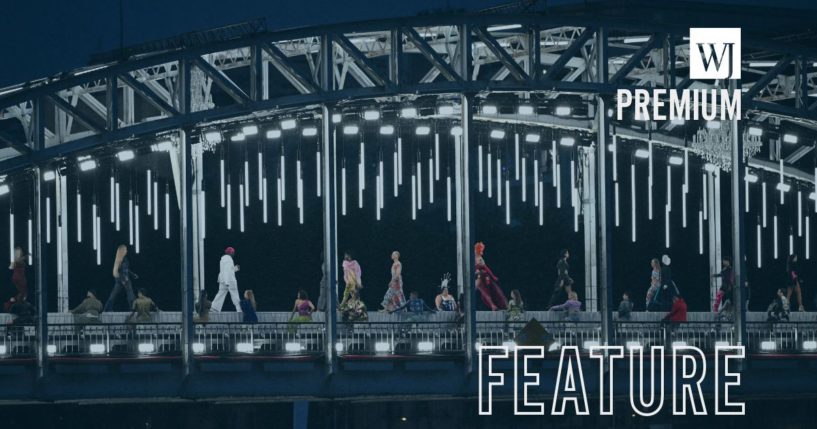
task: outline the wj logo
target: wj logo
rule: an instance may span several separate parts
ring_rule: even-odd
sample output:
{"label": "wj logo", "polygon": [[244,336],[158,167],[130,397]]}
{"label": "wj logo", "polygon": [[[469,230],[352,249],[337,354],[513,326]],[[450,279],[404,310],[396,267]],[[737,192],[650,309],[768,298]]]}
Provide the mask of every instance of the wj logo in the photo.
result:
{"label": "wj logo", "polygon": [[741,79],[741,28],[691,28],[689,40],[690,70],[690,79]]}

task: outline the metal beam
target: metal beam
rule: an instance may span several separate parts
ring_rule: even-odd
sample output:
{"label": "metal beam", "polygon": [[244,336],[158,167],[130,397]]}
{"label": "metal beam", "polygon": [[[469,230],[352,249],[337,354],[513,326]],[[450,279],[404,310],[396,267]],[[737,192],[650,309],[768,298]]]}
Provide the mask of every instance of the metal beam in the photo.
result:
{"label": "metal beam", "polygon": [[337,341],[337,306],[338,302],[337,289],[338,278],[337,255],[337,225],[336,188],[334,184],[337,154],[333,139],[332,120],[333,108],[328,105],[323,105],[321,109],[322,141],[321,146],[323,171],[321,176],[322,198],[323,250],[326,285],[328,289],[321,292],[326,298],[326,341],[325,348],[327,373],[332,374],[337,370],[337,359],[335,345]]}
{"label": "metal beam", "polygon": [[24,155],[31,153],[31,148],[27,146],[23,143],[16,141],[10,136],[0,131],[0,143],[15,150],[20,153]]}
{"label": "metal beam", "polygon": [[206,74],[223,90],[232,98],[237,102],[241,104],[248,104],[251,100],[249,96],[236,84],[220,70],[215,68],[207,61],[200,57],[193,57],[193,63]]}
{"label": "metal beam", "polygon": [[[744,127],[736,116],[729,122],[732,128],[731,157],[733,168],[731,176],[731,202],[732,220],[731,224],[732,252],[732,264],[734,276],[733,305],[736,338],[737,345],[746,345],[747,341],[746,312],[746,299],[743,286],[746,279],[745,236],[745,227],[744,210],[746,197],[744,183],[745,170],[743,132]],[[741,87],[738,80],[731,80],[729,84],[731,92]]]}
{"label": "metal beam", "polygon": [[[548,81],[556,80],[557,75],[565,66],[575,56],[597,31],[595,28],[587,28],[566,48],[559,57],[547,70],[543,80]],[[606,83],[606,75],[604,80]],[[596,49],[599,49],[598,44]]]}
{"label": "metal beam", "polygon": [[105,130],[96,124],[92,119],[66,101],[58,95],[49,95],[48,99],[54,103],[58,108],[70,116],[86,128],[97,133],[101,133]]}
{"label": "metal beam", "polygon": [[44,203],[45,185],[42,174],[42,168],[38,166],[33,169],[33,189],[34,231],[33,244],[34,248],[29,250],[33,253],[35,277],[35,294],[37,313],[37,321],[36,330],[37,346],[35,354],[37,365],[37,378],[42,379],[48,374],[48,355],[47,351],[48,339],[48,307],[47,302],[48,280],[48,249],[45,242],[45,238],[47,226],[45,213],[47,209]]}
{"label": "metal beam", "polygon": [[124,73],[118,76],[127,86],[144,98],[155,107],[169,116],[175,116],[179,115],[179,111],[147,87],[146,85],[139,81],[128,73]]}
{"label": "metal beam", "polygon": [[528,79],[527,73],[505,49],[501,47],[495,38],[485,29],[474,25],[473,30],[476,35],[503,65],[517,81],[523,81]]}
{"label": "metal beam", "polygon": [[462,78],[444,58],[433,48],[428,44],[422,36],[417,33],[415,29],[411,27],[406,27],[402,30],[418,50],[432,65],[436,69],[449,81],[461,81]]}
{"label": "metal beam", "polygon": [[391,81],[378,73],[369,58],[364,55],[352,42],[341,33],[334,33],[332,36],[332,40],[340,46],[347,54],[351,56],[355,63],[372,79],[373,79],[378,86],[386,87],[390,87],[393,85]]}
{"label": "metal beam", "polygon": [[183,375],[187,376],[194,372],[194,366],[192,345],[194,340],[194,325],[193,320],[194,306],[193,297],[194,293],[193,266],[193,248],[194,244],[193,223],[193,199],[194,171],[191,160],[192,143],[186,130],[179,130],[179,153],[182,179],[185,183],[179,189],[181,207],[179,222],[181,269],[182,329],[181,345],[182,344]]}
{"label": "metal beam", "polygon": [[654,49],[663,39],[662,34],[653,34],[647,42],[637,51],[631,56],[628,60],[610,79],[611,82],[616,83],[620,83],[650,51]]}
{"label": "metal beam", "polygon": [[762,77],[752,84],[748,91],[744,92],[742,103],[747,103],[755,98],[773,79],[777,78],[781,71],[789,65],[794,58],[793,56],[787,55],[765,73]]}
{"label": "metal beam", "polygon": [[471,214],[473,210],[473,204],[470,193],[471,187],[471,180],[479,180],[476,176],[477,172],[475,168],[470,168],[470,159],[472,155],[472,147],[471,140],[473,120],[472,104],[473,96],[462,94],[461,99],[461,122],[462,134],[455,143],[455,188],[457,247],[457,257],[458,279],[460,290],[464,297],[465,319],[465,348],[466,362],[465,369],[468,374],[476,371],[479,357],[474,347],[477,341],[476,320],[476,296],[473,276],[475,264],[475,257],[473,249],[473,241],[475,234],[475,223],[471,222]]}
{"label": "metal beam", "polygon": [[[597,199],[597,223],[598,227],[597,238],[598,289],[599,307],[601,318],[601,326],[602,344],[607,345],[614,343],[614,336],[612,312],[613,292],[613,267],[611,259],[613,252],[612,242],[613,206],[612,193],[609,188],[612,183],[612,160],[607,149],[610,136],[610,124],[606,113],[608,108],[607,100],[600,95],[596,95],[596,120],[597,134],[596,151],[597,173],[597,186],[595,198]],[[608,55],[607,50],[608,34],[606,28],[600,28],[595,31],[597,80],[602,83],[606,83],[608,78]]]}
{"label": "metal beam", "polygon": [[313,93],[320,92],[319,88],[307,77],[302,75],[291,62],[288,57],[273,44],[262,44],[262,48],[270,57],[272,63],[281,74],[301,93]]}

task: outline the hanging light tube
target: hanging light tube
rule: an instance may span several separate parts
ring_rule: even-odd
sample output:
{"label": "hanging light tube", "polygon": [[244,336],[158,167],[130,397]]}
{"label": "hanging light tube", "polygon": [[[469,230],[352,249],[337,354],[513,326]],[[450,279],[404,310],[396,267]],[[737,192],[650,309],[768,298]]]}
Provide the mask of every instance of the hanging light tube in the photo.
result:
{"label": "hanging light tube", "polygon": [[537,178],[538,185],[539,199],[540,202],[539,207],[539,224],[541,227],[544,223],[544,213],[543,190],[543,185],[542,180]]}
{"label": "hanging light tube", "polygon": [[809,260],[810,258],[810,228],[809,217],[807,214],[805,217],[805,259]]}
{"label": "hanging light tube", "polygon": [[380,179],[380,175],[379,172],[376,178],[376,202],[375,206],[376,216],[376,220],[379,221],[381,220],[381,207],[380,200],[381,196],[380,191],[380,187],[381,183]]}
{"label": "hanging light tube", "polygon": [[403,172],[402,139],[401,137],[398,137],[397,142],[397,166],[396,166],[398,173],[398,185],[402,185]]}
{"label": "hanging light tube", "polygon": [[534,152],[533,168],[534,190],[534,204],[537,208],[542,202],[540,200],[540,195],[539,188],[540,184],[539,171],[539,158],[538,153]]}
{"label": "hanging light tube", "polygon": [[[28,249],[33,249],[33,225],[32,216],[29,211],[29,217],[27,221],[27,234],[28,242],[27,240]],[[33,250],[29,250],[28,255],[28,263],[30,266],[33,262],[33,258],[32,254]],[[96,207],[94,203],[94,212]]]}
{"label": "hanging light tube", "polygon": [[45,204],[46,206],[46,242],[51,244],[51,208],[50,197],[47,196]]}
{"label": "hanging light tube", "polygon": [[82,208],[80,189],[80,183],[77,184],[76,203],[77,229],[77,242],[81,244],[82,238],[82,219],[81,206]]}
{"label": "hanging light tube", "polygon": [[416,220],[417,204],[417,184],[416,175],[413,171],[411,176],[412,186],[412,193],[411,204],[412,216],[412,220]]}
{"label": "hanging light tube", "polygon": [[765,180],[762,184],[762,224],[763,228],[767,228],[767,186]]}
{"label": "hanging light tube", "polygon": [[570,165],[570,177],[571,199],[571,207],[576,207],[577,205],[575,187],[576,187],[575,174],[575,160],[571,158]]}
{"label": "hanging light tube", "polygon": [[423,181],[422,176],[422,167],[421,162],[419,158],[419,153],[418,155],[416,165],[416,171],[417,179],[416,177],[417,199],[417,209],[422,211],[422,200],[423,196],[422,189],[422,185]]}
{"label": "hanging light tube", "polygon": [[[170,240],[170,202],[168,186],[166,183],[164,196],[165,212],[165,238]],[[200,233],[201,239],[205,238],[206,225],[205,224],[205,207],[204,192],[202,189],[199,196],[200,206],[200,223],[201,229]],[[156,188],[154,191],[154,198],[156,198]],[[157,216],[158,218],[158,205],[157,207]]]}
{"label": "hanging light tube", "polygon": [[146,169],[146,176],[147,198],[147,214],[150,215],[152,214],[152,207],[151,203],[152,199],[152,186],[151,169]]}
{"label": "hanging light tube", "polygon": [[363,146],[361,143],[361,150],[360,161],[358,165],[358,204],[359,208],[363,208],[363,192],[365,187],[365,183],[363,159]]}
{"label": "hanging light tube", "polygon": [[110,184],[110,194],[109,198],[110,204],[110,222],[113,223],[115,222],[116,215],[114,199],[115,201],[115,181],[113,173],[113,170],[112,170],[109,182]]}
{"label": "hanging light tube", "polygon": [[231,231],[232,225],[232,216],[231,193],[231,183],[228,181],[226,185],[226,197],[227,219],[227,229]]}
{"label": "hanging light tube", "polygon": [[[203,241],[206,237],[206,194],[204,189],[202,189],[199,194],[200,214],[200,237]],[[169,196],[166,183],[165,201],[166,213],[165,221],[166,219],[166,238],[169,239]]]}
{"label": "hanging light tube", "polygon": [[526,202],[527,191],[526,182],[526,163],[527,157],[523,157],[521,160],[521,175],[522,185],[522,202]]}
{"label": "hanging light tube", "polygon": [[97,237],[98,231],[96,223],[97,213],[97,206],[95,201],[92,205],[92,246],[93,250],[97,250]]}
{"label": "hanging light tube", "polygon": [[788,235],[789,241],[789,255],[795,254],[794,253],[794,239],[793,230],[790,226],[789,231],[789,237]]}
{"label": "hanging light tube", "polygon": [[480,193],[483,192],[483,179],[484,181],[483,174],[483,148],[481,144],[478,144],[478,183],[478,190]]}
{"label": "hanging light tube", "polygon": [[612,146],[611,155],[612,159],[613,181],[616,182],[618,181],[617,157],[617,136],[614,134],[612,137],[612,141],[611,148]]}
{"label": "hanging light tube", "polygon": [[665,246],[668,250],[670,247],[670,214],[671,210],[668,204],[665,207]]}
{"label": "hanging light tube", "polygon": [[120,184],[117,179],[115,186],[115,198],[116,218],[115,227],[116,231],[120,231],[121,218],[120,201]]}
{"label": "hanging light tube", "polygon": [[244,205],[248,207],[250,202],[249,169],[249,165],[248,161],[245,155],[244,166],[244,179],[243,183],[244,191]]}
{"label": "hanging light tube", "polygon": [[797,194],[797,225],[798,237],[802,237],[803,228],[802,227],[803,214],[802,205],[802,193],[800,189],[798,189]]}
{"label": "hanging light tube", "polygon": [[97,266],[101,265],[101,223],[99,215],[96,216],[95,223],[97,231],[97,236],[96,257]]}
{"label": "hanging light tube", "polygon": [[505,209],[506,225],[510,225],[511,216],[510,213],[510,193],[509,189],[510,183],[510,179],[506,177],[505,182]]}
{"label": "hanging light tube", "polygon": [[501,206],[502,200],[502,174],[501,159],[498,152],[496,159],[496,183],[497,193],[496,191],[497,197],[497,206]]}
{"label": "hanging light tube", "polygon": [[687,195],[689,191],[689,152],[686,148],[684,151],[684,182],[682,190],[682,224],[683,228],[687,228]]}
{"label": "hanging light tube", "polygon": [[561,199],[562,201],[561,194],[561,163],[557,163],[555,172],[557,177],[556,186],[556,202],[557,208],[561,208]]}
{"label": "hanging light tube", "polygon": [[347,211],[347,207],[346,200],[347,202],[346,189],[346,171],[345,162],[344,162],[341,169],[341,189],[342,211],[342,215],[345,216]]}
{"label": "hanging light tube", "polygon": [[486,180],[487,184],[488,198],[491,199],[493,194],[493,176],[492,172],[493,170],[492,153],[489,145],[487,156],[487,176]]}
{"label": "hanging light tube", "polygon": [[[258,175],[258,200],[261,201],[264,199],[263,182],[263,153],[260,147],[257,153]],[[320,156],[318,151],[318,167],[320,164]],[[318,192],[320,192],[320,181],[318,181]],[[318,175],[320,175],[320,169],[318,169]]]}
{"label": "hanging light tube", "polygon": [[129,239],[129,244],[132,245],[134,244],[134,229],[133,206],[133,199],[131,194],[128,203],[128,217]]}
{"label": "hanging light tube", "polygon": [[9,243],[10,257],[10,261],[15,262],[15,253],[14,249],[15,245],[14,230],[14,213],[10,208],[9,215]]}
{"label": "hanging light tube", "polygon": [[620,226],[620,201],[619,182],[615,181],[614,184],[614,188],[615,210],[615,226],[618,227]]}
{"label": "hanging light tube", "polygon": [[220,195],[221,207],[224,208],[226,204],[225,197],[225,162],[222,156],[220,160]]}
{"label": "hanging light tube", "polygon": [[708,176],[707,172],[702,174],[703,198],[703,219],[707,221],[708,215]]}
{"label": "hanging light tube", "polygon": [[262,185],[263,198],[262,202],[263,220],[264,224],[268,223],[268,187],[266,174],[264,174]]}
{"label": "hanging light tube", "polygon": [[316,196],[321,198],[321,187],[322,183],[321,178],[321,170],[322,172],[321,163],[321,153],[319,149],[316,153]]}
{"label": "hanging light tube", "polygon": [[515,163],[515,178],[518,182],[520,179],[520,160],[519,145],[520,137],[517,131],[514,136],[514,141]]}
{"label": "hanging light tube", "polygon": [[135,247],[136,254],[140,253],[140,218],[138,198],[137,199],[134,207],[135,223],[134,227]]}
{"label": "hanging light tube", "polygon": [[648,141],[648,167],[649,171],[648,180],[648,216],[649,220],[653,220],[653,185],[654,181],[653,160],[653,145],[652,141]]}
{"label": "hanging light tube", "polygon": [[450,223],[452,220],[452,191],[451,184],[452,186],[451,180],[450,171],[447,175],[446,180],[447,207],[447,219]]}
{"label": "hanging light tube", "polygon": [[430,157],[428,161],[428,172],[429,178],[428,176],[429,194],[429,204],[434,204],[434,188],[435,174],[438,174],[438,172],[434,170],[435,166],[433,157]]}
{"label": "hanging light tube", "polygon": [[435,180],[440,180],[440,157],[439,138],[439,134],[435,132],[435,143],[434,156],[435,176]]}
{"label": "hanging light tube", "polygon": [[756,249],[757,259],[756,263],[758,268],[762,268],[762,240],[761,223],[759,218],[756,227]]}
{"label": "hanging light tube", "polygon": [[636,242],[636,178],[635,163],[631,163],[631,178],[630,176],[631,184],[631,238],[632,242]]}
{"label": "hanging light tube", "polygon": [[283,141],[282,141],[280,157],[280,169],[279,174],[281,182],[281,187],[279,191],[281,201],[286,201],[286,166],[284,148]]}
{"label": "hanging light tube", "polygon": [[779,251],[778,246],[779,248],[778,226],[778,217],[776,213],[773,216],[773,229],[774,251],[774,259],[778,259],[779,257]]}
{"label": "hanging light tube", "polygon": [[361,189],[365,189],[366,184],[365,173],[365,145],[363,140],[361,138],[360,147],[360,177]]}
{"label": "hanging light tube", "polygon": [[393,196],[398,198],[398,187],[399,189],[398,182],[398,159],[397,152],[396,149],[393,153]]}
{"label": "hanging light tube", "polygon": [[552,182],[554,187],[558,187],[558,173],[557,169],[558,165],[558,156],[556,143],[555,138],[552,142],[551,155],[552,167],[551,172],[552,170]]}
{"label": "hanging light tube", "polygon": [[666,168],[667,172],[667,210],[670,211],[672,210],[672,174],[671,167],[669,163]]}
{"label": "hanging light tube", "polygon": [[244,219],[245,197],[245,187],[244,183],[239,183],[239,218],[240,232],[244,233]]}
{"label": "hanging light tube", "polygon": [[[280,170],[277,179],[277,222],[278,226],[282,226],[282,205],[283,197],[282,199],[283,187],[282,180],[280,174]],[[345,191],[344,193],[344,206],[343,204],[344,212],[345,216]]]}
{"label": "hanging light tube", "polygon": [[299,213],[299,223],[302,224],[304,223],[304,205],[303,196],[304,192],[303,185],[303,176],[301,160],[298,158],[296,167],[297,169],[297,194]]}
{"label": "hanging light tube", "polygon": [[385,181],[384,174],[385,176],[384,162],[382,158],[382,152],[379,161],[379,196],[380,200],[379,204],[379,208],[382,209],[384,208],[384,187]]}

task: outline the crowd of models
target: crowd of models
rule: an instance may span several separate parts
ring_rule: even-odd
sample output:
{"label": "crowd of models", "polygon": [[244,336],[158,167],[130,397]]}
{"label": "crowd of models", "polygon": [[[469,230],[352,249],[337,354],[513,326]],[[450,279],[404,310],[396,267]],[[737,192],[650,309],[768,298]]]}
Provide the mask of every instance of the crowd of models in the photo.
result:
{"label": "crowd of models", "polygon": [[[101,312],[112,312],[123,294],[129,310],[128,322],[150,322],[152,313],[160,310],[142,287],[134,291],[133,282],[140,278],[130,267],[127,245],[121,244],[116,251],[112,270],[113,286],[104,306],[94,290],[88,290],[83,301],[70,311],[82,323],[98,323]],[[390,313],[402,312],[411,320],[430,312],[455,312],[462,316],[459,300],[449,291],[450,273],[443,276],[432,308],[413,291],[405,298],[400,251],[392,251],[391,256],[390,278],[378,311]],[[244,323],[258,323],[257,304],[253,290],[239,292],[236,274],[241,268],[234,262],[235,248],[227,247],[219,260],[218,290],[211,302],[206,290],[201,290],[195,306],[195,322],[208,322],[210,312],[221,312],[227,295]],[[650,260],[650,280],[644,296],[644,310],[651,312],[666,312],[665,321],[681,322],[686,320],[687,306],[672,276],[671,259],[667,254]],[[474,286],[484,306],[492,311],[505,311],[507,321],[524,321],[525,306],[519,290],[512,289],[509,300],[500,286],[499,279],[485,261],[485,243],[477,242],[474,247]],[[16,291],[3,305],[3,310],[14,315],[13,324],[28,324],[36,322],[36,310],[29,300],[26,270],[29,253],[17,246],[9,267],[12,283]],[[360,322],[368,320],[367,307],[359,295],[363,286],[361,266],[348,250],[342,260],[344,290],[337,307],[343,322]],[[578,320],[582,307],[570,273],[570,251],[563,249],[556,264],[556,278],[547,307],[549,311],[562,312],[565,320]],[[805,311],[797,255],[792,253],[787,259],[784,287],[777,290],[774,298],[767,308],[767,320],[772,321],[785,321],[793,309]],[[732,320],[734,313],[733,295],[736,287],[731,258],[723,257],[721,271],[711,276],[722,280],[714,299],[712,310],[720,322]],[[325,311],[328,280],[328,273],[324,262],[317,306],[311,302],[306,290],[298,290],[289,321],[295,323],[310,322],[315,311]],[[628,320],[635,307],[629,292],[625,292],[616,312],[620,320]],[[748,298],[748,283],[744,283],[744,292]]]}

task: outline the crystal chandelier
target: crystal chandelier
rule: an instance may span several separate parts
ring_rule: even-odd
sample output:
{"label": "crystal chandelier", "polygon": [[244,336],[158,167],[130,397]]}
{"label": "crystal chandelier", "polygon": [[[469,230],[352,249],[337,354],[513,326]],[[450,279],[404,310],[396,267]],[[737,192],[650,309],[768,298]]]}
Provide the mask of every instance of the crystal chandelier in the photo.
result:
{"label": "crystal chandelier", "polygon": [[[693,138],[692,149],[701,155],[707,162],[715,165],[725,172],[731,171],[732,167],[731,149],[732,139],[732,132],[731,127],[718,126],[717,128],[704,127],[699,129]],[[760,151],[762,144],[759,136],[754,136],[745,131],[743,133],[743,155],[744,161],[756,155]]]}

